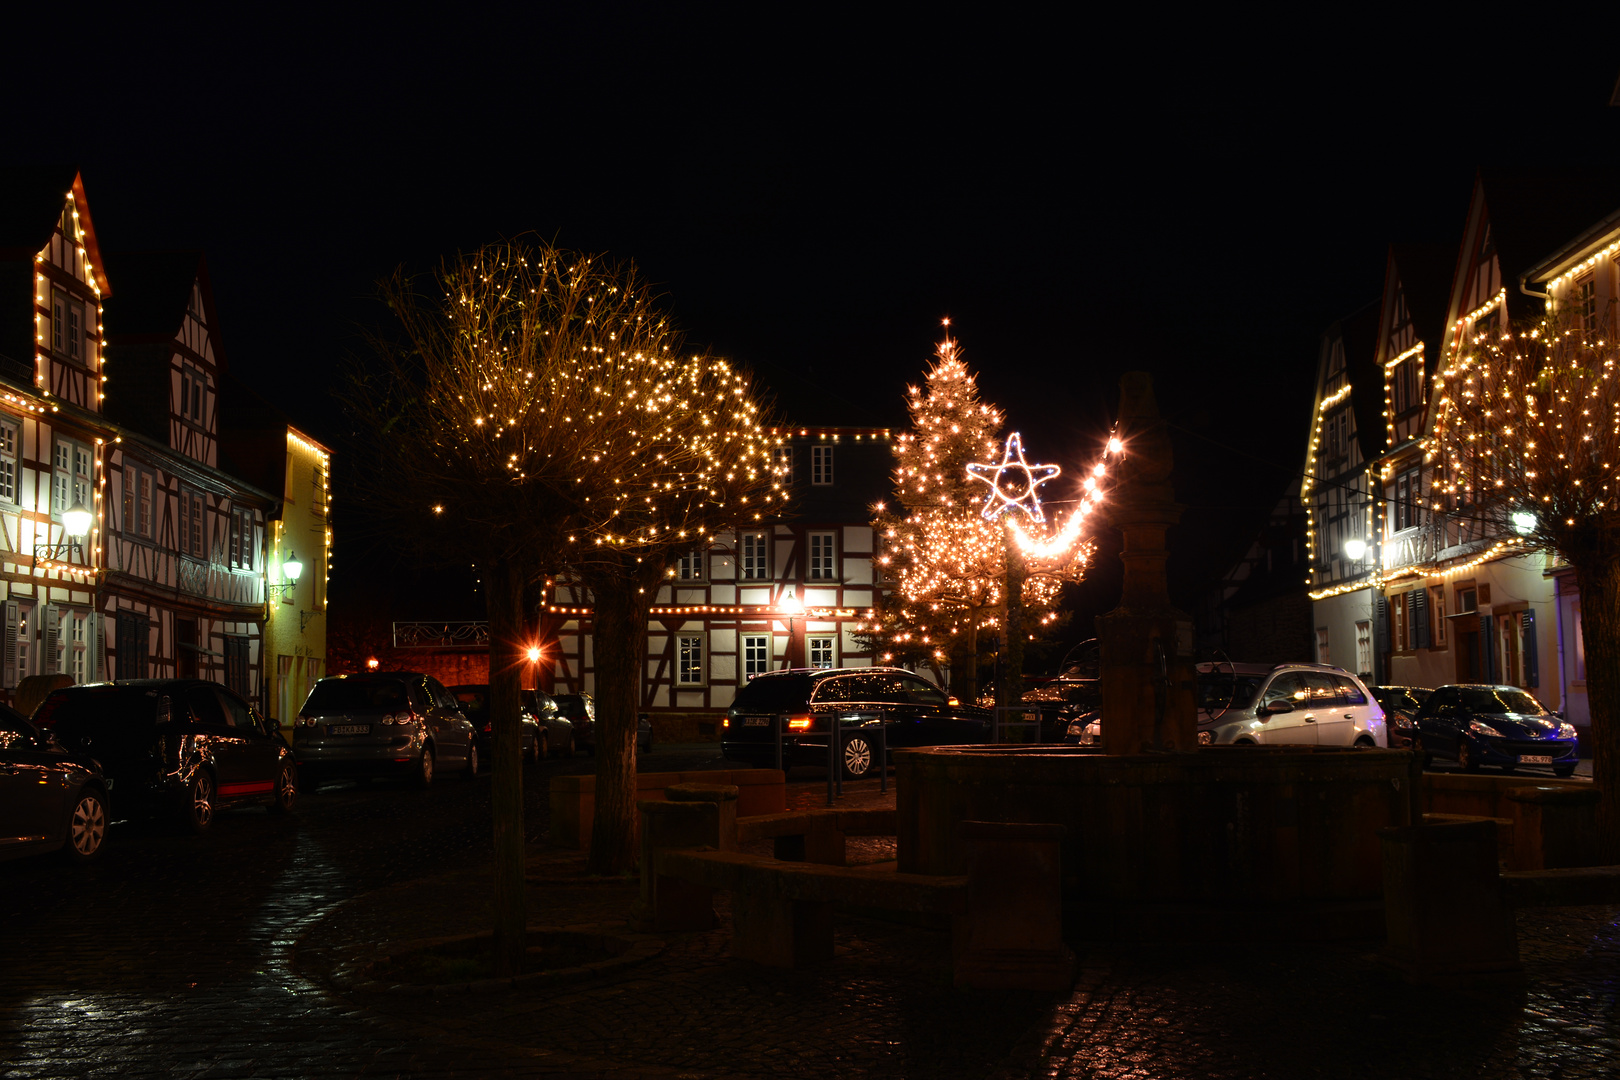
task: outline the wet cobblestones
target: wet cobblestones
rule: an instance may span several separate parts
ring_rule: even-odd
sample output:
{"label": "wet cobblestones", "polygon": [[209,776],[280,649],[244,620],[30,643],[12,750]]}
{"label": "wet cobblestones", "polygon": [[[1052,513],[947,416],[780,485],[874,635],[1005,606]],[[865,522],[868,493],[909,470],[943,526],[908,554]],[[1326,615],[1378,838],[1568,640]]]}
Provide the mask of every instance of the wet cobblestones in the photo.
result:
{"label": "wet cobblestones", "polygon": [[[413,996],[337,989],[327,977],[337,963],[388,942],[485,928],[488,783],[450,783],[424,793],[393,785],[336,786],[309,797],[290,821],[253,811],[223,815],[214,834],[200,839],[150,827],[118,826],[104,863],[83,869],[35,859],[0,868],[0,1077],[571,1076],[719,1080],[734,1077],[1082,1077],[1111,1078],[1244,1077],[1595,1077],[1620,1075],[1620,908],[1533,909],[1519,915],[1525,979],[1445,991],[1410,987],[1371,961],[1371,946],[1156,948],[1081,947],[1081,975],[1070,995],[955,992],[950,983],[948,934],[848,917],[837,922],[837,961],[812,972],[773,971],[730,959],[724,932],[668,936],[664,951],[638,966],[543,991]],[[626,918],[636,890],[630,886],[565,884],[569,859],[539,852],[529,898],[532,924],[571,925]],[[546,775],[592,768],[587,758],[531,769],[527,789],[531,835],[543,835]],[[721,763],[706,751],[654,755],[647,768],[685,769]],[[892,841],[851,839],[852,860],[892,858]],[[794,799],[814,806],[822,791],[810,782]]]}

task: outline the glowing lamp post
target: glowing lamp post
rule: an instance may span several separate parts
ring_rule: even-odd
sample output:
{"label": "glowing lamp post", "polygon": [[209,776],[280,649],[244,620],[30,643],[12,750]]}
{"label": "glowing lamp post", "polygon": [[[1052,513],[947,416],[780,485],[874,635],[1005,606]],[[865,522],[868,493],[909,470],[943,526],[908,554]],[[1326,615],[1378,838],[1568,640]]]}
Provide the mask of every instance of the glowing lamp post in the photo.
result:
{"label": "glowing lamp post", "polygon": [[94,517],[81,501],[75,501],[73,505],[62,514],[62,520],[66,534],[76,541],[82,540],[88,533]]}
{"label": "glowing lamp post", "polygon": [[1346,559],[1352,562],[1360,562],[1366,554],[1367,545],[1364,539],[1355,537],[1350,537],[1343,542],[1342,551]]}
{"label": "glowing lamp post", "polygon": [[789,633],[784,658],[785,667],[791,669],[792,665],[792,652],[794,641],[794,619],[804,613],[805,609],[803,604],[797,597],[790,593],[778,602],[778,613],[785,616],[787,620]]}

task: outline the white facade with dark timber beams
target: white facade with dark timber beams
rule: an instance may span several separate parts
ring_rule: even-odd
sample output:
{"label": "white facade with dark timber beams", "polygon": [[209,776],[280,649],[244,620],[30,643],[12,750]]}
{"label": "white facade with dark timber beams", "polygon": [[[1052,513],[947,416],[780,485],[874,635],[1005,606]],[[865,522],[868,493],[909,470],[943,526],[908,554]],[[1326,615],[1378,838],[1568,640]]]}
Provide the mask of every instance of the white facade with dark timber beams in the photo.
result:
{"label": "white facade with dark timber beams", "polygon": [[[645,665],[637,698],[662,738],[715,733],[707,729],[731,703],[739,686],[756,674],[785,667],[870,667],[874,657],[854,640],[855,626],[868,618],[877,598],[871,504],[886,497],[893,457],[888,431],[882,429],[792,428],[782,449],[793,497],[789,517],[718,535],[712,545],[679,558],[655,599],[646,632]],[[550,587],[542,621],[543,670],[554,693],[596,692],[589,596],[561,579]]]}

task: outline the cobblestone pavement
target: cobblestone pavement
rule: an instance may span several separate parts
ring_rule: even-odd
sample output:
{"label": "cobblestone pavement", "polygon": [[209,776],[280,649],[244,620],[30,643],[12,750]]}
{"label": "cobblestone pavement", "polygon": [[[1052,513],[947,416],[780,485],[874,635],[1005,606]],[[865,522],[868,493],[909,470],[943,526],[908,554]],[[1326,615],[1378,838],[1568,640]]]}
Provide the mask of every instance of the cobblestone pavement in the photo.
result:
{"label": "cobblestone pavement", "polygon": [[[639,965],[560,986],[418,996],[352,989],[333,972],[387,943],[487,927],[488,783],[443,782],[424,793],[393,784],[335,785],[307,797],[290,821],[251,811],[223,815],[213,835],[198,839],[152,827],[118,826],[104,861],[86,870],[34,859],[0,866],[0,1077],[548,1076],[725,1080],[732,1077],[1264,1077],[1592,1077],[1620,1075],[1620,908],[1542,909],[1518,917],[1527,977],[1517,982],[1444,991],[1412,989],[1371,962],[1369,946],[1170,948],[1081,947],[1081,976],[1069,995],[956,992],[951,987],[946,933],[849,917],[838,920],[836,962],[807,973],[763,969],[729,958],[722,930],[666,937],[663,950]],[[613,925],[628,917],[634,885],[570,880],[578,858],[537,848],[531,868],[530,923]],[[528,770],[530,833],[544,832],[546,777],[592,768],[584,757]],[[661,748],[643,767],[661,770],[723,767],[711,748]],[[794,772],[793,803],[822,806],[824,789],[809,769]],[[875,800],[875,781],[849,788],[849,804]],[[884,847],[854,849],[851,858],[885,858]]]}

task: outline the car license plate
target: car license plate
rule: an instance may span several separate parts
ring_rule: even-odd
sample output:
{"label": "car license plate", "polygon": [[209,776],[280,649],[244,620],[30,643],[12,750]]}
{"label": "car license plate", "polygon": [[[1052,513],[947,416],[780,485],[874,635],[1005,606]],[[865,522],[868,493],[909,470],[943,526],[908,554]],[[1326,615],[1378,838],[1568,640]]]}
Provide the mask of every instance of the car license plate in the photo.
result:
{"label": "car license plate", "polygon": [[365,734],[369,733],[369,725],[365,724],[346,724],[342,725],[334,725],[329,727],[329,733],[337,735],[348,735]]}
{"label": "car license plate", "polygon": [[770,717],[746,717],[744,720],[744,726],[768,726],[770,722]]}
{"label": "car license plate", "polygon": [[1038,724],[1040,721],[1040,712],[1024,712],[1023,717],[1025,723],[1032,724]]}
{"label": "car license plate", "polygon": [[1552,760],[1551,755],[1519,755],[1519,763],[1524,764],[1551,764]]}

